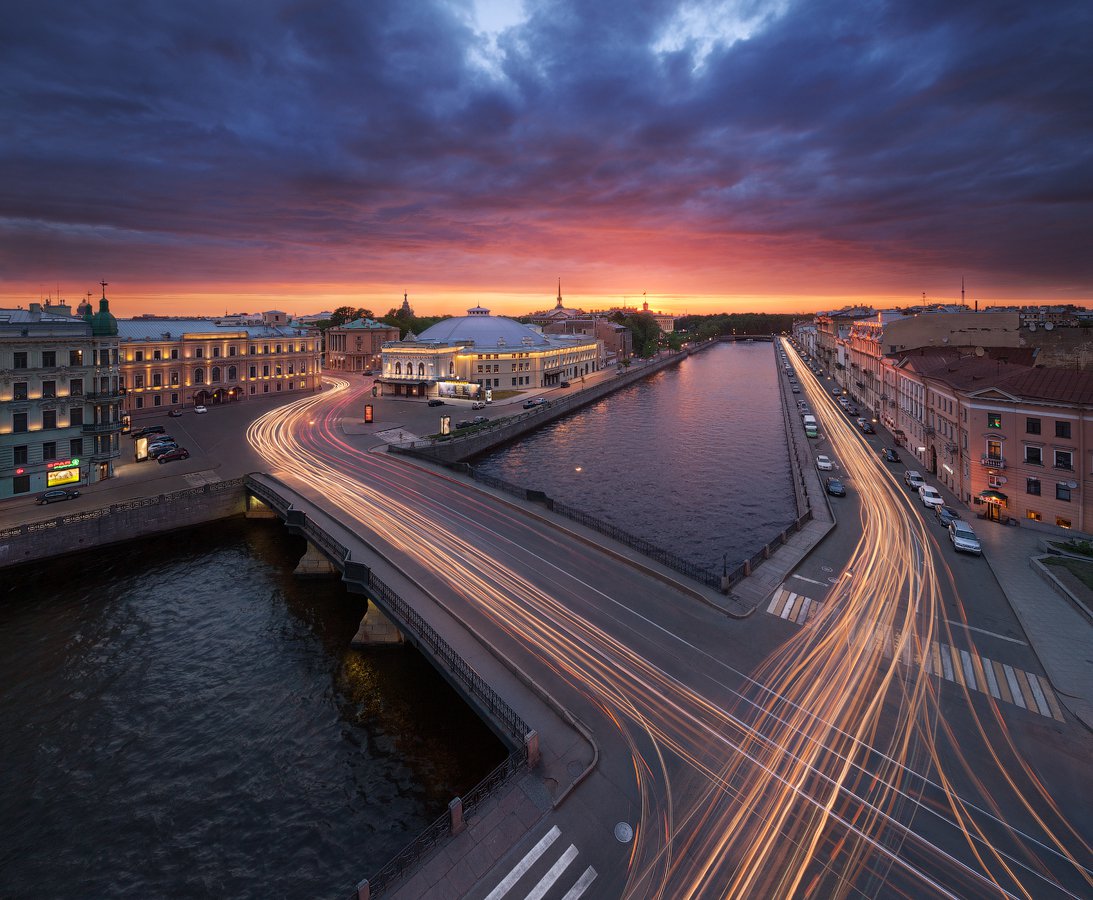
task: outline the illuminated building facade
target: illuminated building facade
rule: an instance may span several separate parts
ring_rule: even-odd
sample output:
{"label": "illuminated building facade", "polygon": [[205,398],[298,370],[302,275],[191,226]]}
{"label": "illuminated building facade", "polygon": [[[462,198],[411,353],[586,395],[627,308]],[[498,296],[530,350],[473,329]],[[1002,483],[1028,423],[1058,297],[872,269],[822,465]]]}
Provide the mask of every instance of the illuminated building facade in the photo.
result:
{"label": "illuminated building facade", "polygon": [[89,304],[83,304],[75,317],[67,304],[47,305],[31,303],[28,309],[0,310],[0,498],[36,493],[51,488],[93,483],[112,477],[120,449],[122,421],[119,352],[116,323],[104,295],[96,313]]}
{"label": "illuminated building facade", "polygon": [[446,319],[429,328],[419,336],[385,344],[382,351],[382,374],[377,380],[384,395],[428,397],[458,397],[479,398],[486,391],[532,391],[557,385],[564,380],[579,378],[603,368],[603,342],[585,335],[547,335],[511,319],[490,315],[487,309],[476,307],[469,310],[467,316]]}
{"label": "illuminated building facade", "polygon": [[224,327],[206,319],[134,319],[118,321],[122,386],[126,392],[126,412],[135,418],[186,406],[224,404],[271,394],[315,391],[321,384],[321,338],[315,330],[269,325]]}
{"label": "illuminated building facade", "polygon": [[326,349],[325,364],[327,368],[336,371],[362,373],[381,370],[382,362],[382,350],[385,343],[398,341],[400,337],[399,328],[369,319],[363,318],[325,330]]}

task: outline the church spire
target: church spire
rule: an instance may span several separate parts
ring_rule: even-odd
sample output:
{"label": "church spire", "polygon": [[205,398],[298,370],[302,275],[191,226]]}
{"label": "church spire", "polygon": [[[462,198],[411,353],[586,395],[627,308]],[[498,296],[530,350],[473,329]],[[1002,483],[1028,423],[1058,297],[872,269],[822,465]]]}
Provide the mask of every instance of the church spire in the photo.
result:
{"label": "church spire", "polygon": [[563,302],[562,297],[560,277],[558,279],[558,293],[557,298],[556,309],[560,309],[563,308]]}

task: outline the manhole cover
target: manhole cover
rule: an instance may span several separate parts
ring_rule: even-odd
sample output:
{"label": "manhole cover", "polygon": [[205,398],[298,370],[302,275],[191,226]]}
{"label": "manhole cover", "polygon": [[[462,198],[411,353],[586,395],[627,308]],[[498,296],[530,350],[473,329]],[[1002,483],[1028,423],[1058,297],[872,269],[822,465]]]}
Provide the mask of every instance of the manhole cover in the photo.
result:
{"label": "manhole cover", "polygon": [[633,837],[633,829],[628,823],[620,822],[614,828],[614,835],[619,842],[625,844],[630,842]]}

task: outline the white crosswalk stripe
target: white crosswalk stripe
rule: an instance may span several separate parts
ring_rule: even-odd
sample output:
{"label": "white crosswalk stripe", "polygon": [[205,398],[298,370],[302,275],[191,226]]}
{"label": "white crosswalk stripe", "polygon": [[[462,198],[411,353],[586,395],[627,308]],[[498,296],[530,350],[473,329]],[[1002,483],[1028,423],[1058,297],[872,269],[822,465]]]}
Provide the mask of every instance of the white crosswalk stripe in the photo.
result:
{"label": "white crosswalk stripe", "polygon": [[[568,889],[559,900],[579,900],[597,877],[596,870],[589,865],[571,885],[565,877],[567,870],[579,854],[575,845],[570,843],[545,873],[528,889],[523,887],[519,889],[518,896],[526,889],[524,900],[544,900],[556,885],[559,891],[569,883]],[[542,859],[546,858],[548,852],[562,834],[559,826],[553,826],[513,867],[487,896],[484,900],[502,900],[526,877],[531,880],[530,870]]]}
{"label": "white crosswalk stripe", "polygon": [[[886,657],[891,658],[899,651],[901,664],[909,667],[920,666],[928,673],[978,692],[989,693],[994,699],[1058,721],[1064,721],[1061,708],[1052,688],[1043,677],[940,642],[931,642],[930,646],[918,648],[910,640],[900,647],[900,635],[886,628],[877,628],[866,640]],[[802,625],[817,616],[822,609],[822,603],[791,591],[782,585],[775,592],[765,611],[772,615]]]}

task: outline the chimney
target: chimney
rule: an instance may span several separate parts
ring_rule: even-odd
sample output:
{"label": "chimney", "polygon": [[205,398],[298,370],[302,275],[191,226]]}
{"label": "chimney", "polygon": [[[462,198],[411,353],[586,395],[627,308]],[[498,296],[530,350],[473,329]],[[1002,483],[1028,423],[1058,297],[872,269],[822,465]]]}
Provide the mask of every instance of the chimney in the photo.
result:
{"label": "chimney", "polygon": [[41,307],[40,303],[36,302],[31,302],[29,305],[29,312],[34,313],[41,313]]}

